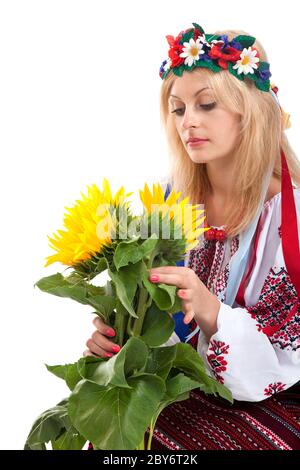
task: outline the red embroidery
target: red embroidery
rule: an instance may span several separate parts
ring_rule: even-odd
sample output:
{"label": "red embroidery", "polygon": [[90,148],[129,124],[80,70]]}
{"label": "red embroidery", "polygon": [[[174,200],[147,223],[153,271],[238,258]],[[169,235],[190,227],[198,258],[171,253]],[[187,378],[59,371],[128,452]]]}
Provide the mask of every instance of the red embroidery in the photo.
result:
{"label": "red embroidery", "polygon": [[209,350],[213,351],[214,354],[207,354],[207,358],[211,368],[216,378],[220,383],[224,384],[224,380],[220,373],[226,371],[227,367],[227,362],[222,355],[228,354],[229,345],[227,345],[223,342],[214,340],[212,340],[210,344]]}
{"label": "red embroidery", "polygon": [[282,391],[285,390],[286,384],[284,384],[281,382],[276,382],[268,385],[268,387],[264,389],[264,395],[268,396],[272,396],[274,394]]}
{"label": "red embroidery", "polygon": [[266,278],[257,304],[253,306],[247,307],[247,311],[250,313],[252,318],[257,320],[257,327],[260,332],[265,327],[277,325],[283,322],[297,302],[299,304],[298,308],[291,320],[283,325],[279,330],[269,337],[270,341],[282,349],[286,348],[295,351],[300,347],[300,303],[296,291],[286,270],[284,267],[278,268],[278,271],[273,267]]}
{"label": "red embroidery", "polygon": [[207,286],[207,283],[211,267],[214,258],[216,245],[216,240],[208,241],[210,240],[204,240],[204,245],[199,246],[196,248],[191,250],[189,256],[189,268],[193,269],[203,283]]}

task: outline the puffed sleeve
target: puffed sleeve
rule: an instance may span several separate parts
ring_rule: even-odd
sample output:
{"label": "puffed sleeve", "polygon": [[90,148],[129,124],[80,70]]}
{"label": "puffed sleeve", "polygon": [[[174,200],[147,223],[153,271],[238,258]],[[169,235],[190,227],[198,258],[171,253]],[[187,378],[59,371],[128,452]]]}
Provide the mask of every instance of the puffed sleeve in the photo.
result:
{"label": "puffed sleeve", "polygon": [[[220,306],[217,321],[217,329],[208,342],[201,330],[198,339],[197,350],[204,360],[208,372],[232,391],[233,399],[254,402],[263,400],[276,393],[289,388],[300,380],[300,304],[298,295],[286,268],[282,248],[279,212],[280,208],[280,194],[266,208],[264,229],[261,234],[256,265],[245,295],[245,308],[238,306],[230,306],[219,300]],[[295,192],[295,199],[298,218],[298,229],[300,224],[300,192],[298,188]]]}

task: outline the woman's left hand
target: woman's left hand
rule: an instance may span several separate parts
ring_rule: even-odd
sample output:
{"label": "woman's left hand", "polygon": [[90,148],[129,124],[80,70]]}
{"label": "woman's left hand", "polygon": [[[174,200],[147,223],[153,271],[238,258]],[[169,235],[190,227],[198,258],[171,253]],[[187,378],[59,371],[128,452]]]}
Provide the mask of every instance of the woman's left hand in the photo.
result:
{"label": "woman's left hand", "polygon": [[[215,329],[217,316],[220,308],[220,303],[216,296],[209,291],[193,270],[187,267],[169,266],[163,266],[150,269],[149,279],[151,282],[160,283],[177,286],[178,289],[177,294],[182,300],[182,310],[185,316],[183,321],[186,325],[194,318],[199,325],[204,324],[206,329],[209,323]],[[156,274],[157,279],[153,278]]]}

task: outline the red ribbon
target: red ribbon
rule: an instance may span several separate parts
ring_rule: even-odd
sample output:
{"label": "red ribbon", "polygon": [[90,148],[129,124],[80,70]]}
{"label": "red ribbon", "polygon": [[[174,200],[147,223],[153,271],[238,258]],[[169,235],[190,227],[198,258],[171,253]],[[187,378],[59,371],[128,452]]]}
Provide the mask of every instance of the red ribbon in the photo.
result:
{"label": "red ribbon", "polygon": [[[292,183],[285,155],[281,148],[281,167],[282,171],[281,184],[281,213],[282,245],[283,255],[287,271],[297,292],[298,300],[286,317],[281,323],[273,326],[265,326],[262,331],[268,336],[271,336],[293,318],[298,309],[300,294],[300,255],[298,231],[297,216],[293,191]],[[246,282],[253,268],[256,258],[256,254],[258,242],[259,234],[261,230],[261,216],[257,225],[254,244],[254,252],[247,272],[240,285],[236,298],[236,302],[243,307],[245,307],[245,302],[244,297]]]}

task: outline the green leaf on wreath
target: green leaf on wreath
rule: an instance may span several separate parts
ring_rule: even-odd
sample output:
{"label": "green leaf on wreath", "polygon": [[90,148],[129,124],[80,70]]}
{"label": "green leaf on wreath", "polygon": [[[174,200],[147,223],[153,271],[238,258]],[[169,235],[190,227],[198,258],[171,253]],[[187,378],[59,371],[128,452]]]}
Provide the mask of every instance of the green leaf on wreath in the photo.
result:
{"label": "green leaf on wreath", "polygon": [[251,36],[244,35],[240,35],[236,37],[235,36],[234,40],[240,43],[243,47],[243,48],[247,48],[252,46],[255,42],[256,38]]}
{"label": "green leaf on wreath", "polygon": [[200,32],[204,34],[204,30],[203,29],[200,25],[196,23],[192,23],[194,27],[195,28],[200,31]]}
{"label": "green leaf on wreath", "polygon": [[185,68],[183,65],[178,66],[180,67],[176,67],[172,69],[174,74],[177,76],[181,77]]}
{"label": "green leaf on wreath", "polygon": [[188,31],[182,35],[181,40],[182,45],[185,42],[189,42],[190,39],[194,37],[194,29],[190,29],[192,30]]}

